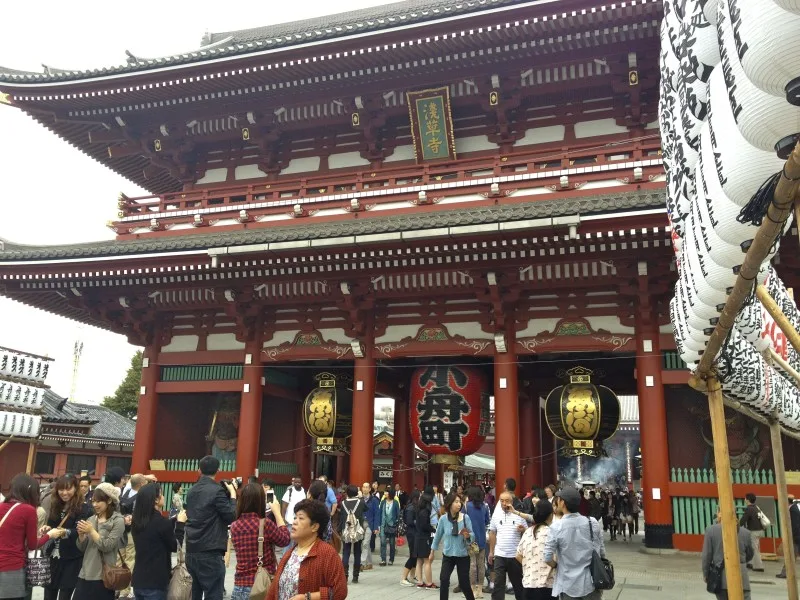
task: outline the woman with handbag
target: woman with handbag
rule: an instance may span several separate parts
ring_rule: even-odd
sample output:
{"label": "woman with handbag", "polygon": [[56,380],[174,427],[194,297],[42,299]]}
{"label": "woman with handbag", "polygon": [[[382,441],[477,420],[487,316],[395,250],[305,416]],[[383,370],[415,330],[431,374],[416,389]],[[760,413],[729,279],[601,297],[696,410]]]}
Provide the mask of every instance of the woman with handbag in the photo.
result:
{"label": "woman with handbag", "polygon": [[540,502],[535,506],[533,518],[534,525],[526,530],[518,544],[516,560],[521,563],[523,572],[522,580],[525,591],[525,600],[549,600],[552,596],[555,570],[546,563],[544,559],[545,545],[549,535],[549,527],[553,520],[553,506],[548,502]]}
{"label": "woman with handbag", "polygon": [[76,586],[83,556],[76,544],[78,536],[77,523],[89,517],[90,513],[81,493],[78,479],[72,475],[64,475],[57,479],[51,495],[51,508],[47,518],[47,528],[62,528],[65,534],[60,538],[56,538],[54,542],[48,549],[50,561],[50,584],[44,587],[44,600],[71,600]]}
{"label": "woman with handbag", "polygon": [[236,513],[236,519],[230,527],[231,537],[237,560],[231,600],[247,600],[251,598],[263,598],[276,571],[275,546],[283,548],[290,544],[290,536],[278,503],[274,498],[270,506],[275,522],[266,517],[266,497],[263,486],[256,483],[249,483],[239,492]]}
{"label": "woman with handbag", "polygon": [[417,584],[408,579],[409,575],[415,571],[417,575],[416,582],[420,582],[422,578],[421,566],[417,564],[416,543],[416,514],[418,507],[420,496],[420,491],[415,489],[411,494],[409,501],[402,511],[402,519],[406,525],[406,536],[408,543],[409,557],[403,568],[401,581],[401,585],[411,587]]}
{"label": "woman with handbag", "polygon": [[37,508],[39,504],[39,486],[33,478],[25,474],[19,474],[12,479],[9,494],[0,505],[0,569],[0,599],[23,599],[26,595],[26,562],[28,549],[36,549],[44,545],[48,540],[61,538],[65,531],[59,528],[49,529],[44,535],[38,536]]}
{"label": "woman with handbag", "polygon": [[125,528],[124,518],[118,509],[119,505],[120,490],[105,481],[95,488],[92,499],[94,515],[85,520],[79,521],[77,525],[78,535],[77,546],[83,553],[83,559],[74,598],[78,600],[113,600],[115,591],[112,587],[107,587],[104,580],[110,577],[103,573],[114,568],[120,555],[119,549]]}
{"label": "woman with handbag", "polygon": [[187,518],[185,511],[179,511],[174,526],[170,519],[163,517],[161,512],[164,506],[164,497],[158,483],[149,483],[138,491],[132,517],[131,532],[137,557],[132,575],[132,585],[136,600],[166,600],[172,567],[172,553],[176,552],[184,537],[184,529]]}
{"label": "woman with handbag", "polygon": [[395,498],[395,493],[393,489],[388,489],[385,493],[384,497],[380,503],[379,512],[381,516],[380,539],[381,546],[380,551],[381,560],[380,566],[387,566],[387,545],[389,549],[389,565],[393,565],[396,549],[397,528],[400,516],[400,507],[399,500]]}
{"label": "woman with handbag", "polygon": [[330,520],[330,516],[324,502],[308,499],[300,502],[294,507],[294,520],[291,530],[291,538],[294,543],[293,547],[283,555],[265,600],[323,600],[346,600],[348,592],[342,561],[332,545],[325,543],[322,538]]}
{"label": "woman with handbag", "polygon": [[415,552],[417,556],[417,570],[423,577],[416,586],[420,588],[437,589],[438,587],[432,580],[432,565],[433,559],[431,551],[431,544],[436,528],[436,511],[433,505],[434,491],[430,485],[426,485],[419,502],[416,518]]}
{"label": "woman with handbag", "polygon": [[475,541],[475,537],[469,515],[461,513],[462,503],[457,493],[451,492],[444,500],[445,513],[440,520],[431,546],[430,557],[432,561],[435,550],[441,545],[443,546],[442,564],[440,575],[440,600],[446,600],[449,596],[449,588],[452,571],[456,569],[460,588],[467,600],[474,600],[469,574],[470,567],[469,548],[471,543]]}

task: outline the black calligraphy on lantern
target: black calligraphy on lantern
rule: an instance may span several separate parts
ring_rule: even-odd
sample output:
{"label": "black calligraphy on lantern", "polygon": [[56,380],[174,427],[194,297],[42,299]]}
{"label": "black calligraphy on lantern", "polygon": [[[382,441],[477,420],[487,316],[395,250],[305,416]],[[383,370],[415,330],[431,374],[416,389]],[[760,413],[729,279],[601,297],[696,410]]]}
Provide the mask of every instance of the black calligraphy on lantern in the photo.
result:
{"label": "black calligraphy on lantern", "polygon": [[[426,391],[417,406],[421,442],[426,445],[447,447],[452,453],[461,450],[463,437],[469,433],[470,427],[462,418],[470,412],[470,405],[458,390],[467,387],[468,377],[461,369],[435,366],[426,369],[419,378],[418,385]],[[451,378],[456,387],[451,385]]]}

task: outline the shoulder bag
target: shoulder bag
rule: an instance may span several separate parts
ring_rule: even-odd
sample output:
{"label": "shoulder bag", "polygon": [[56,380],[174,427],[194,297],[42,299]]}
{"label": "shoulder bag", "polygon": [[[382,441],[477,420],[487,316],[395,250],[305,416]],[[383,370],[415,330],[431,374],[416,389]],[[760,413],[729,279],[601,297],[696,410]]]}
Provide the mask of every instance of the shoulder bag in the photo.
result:
{"label": "shoulder bag", "polygon": [[716,594],[720,592],[722,588],[723,574],[723,565],[717,565],[711,562],[706,579],[706,588],[708,593]]}
{"label": "shoulder bag", "polygon": [[762,526],[765,530],[771,526],[771,522],[769,518],[765,515],[759,507],[756,507],[758,515],[758,518]]}
{"label": "shoulder bag", "polygon": [[607,558],[602,558],[594,548],[593,543],[593,528],[591,519],[586,518],[590,529],[590,538],[592,541],[592,555],[589,567],[595,590],[610,590],[614,588],[615,582],[613,565]]}
{"label": "shoulder bag", "polygon": [[131,570],[128,567],[120,550],[118,550],[121,566],[114,565],[110,566],[105,562],[103,553],[98,549],[101,557],[102,567],[102,580],[105,588],[109,590],[120,591],[130,587],[132,576]]}
{"label": "shoulder bag", "polygon": [[[26,565],[26,579],[29,586],[34,587],[38,586],[45,587],[50,585],[51,581],[51,565],[50,558],[43,553],[40,548],[33,552],[33,556],[28,557]],[[63,527],[70,515],[66,514],[62,519],[56,529]]]}
{"label": "shoulder bag", "polygon": [[270,574],[263,564],[264,552],[264,537],[265,519],[261,519],[259,524],[258,543],[258,558],[257,569],[254,581],[250,591],[250,600],[263,600],[266,596],[269,590],[271,584],[272,578]]}
{"label": "shoulder bag", "polygon": [[167,591],[167,600],[191,600],[192,588],[192,578],[185,564],[183,546],[179,545],[177,552],[177,564],[172,570],[171,576]]}

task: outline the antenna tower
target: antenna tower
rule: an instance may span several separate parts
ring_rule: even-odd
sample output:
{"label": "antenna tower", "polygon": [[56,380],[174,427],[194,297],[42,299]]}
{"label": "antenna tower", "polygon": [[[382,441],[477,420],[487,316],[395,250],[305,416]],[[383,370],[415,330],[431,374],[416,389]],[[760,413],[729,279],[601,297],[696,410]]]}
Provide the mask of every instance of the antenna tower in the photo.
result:
{"label": "antenna tower", "polygon": [[82,341],[78,340],[74,343],[73,354],[73,368],[71,388],[69,397],[69,401],[74,402],[76,399],[76,394],[80,361],[82,354],[84,345]]}

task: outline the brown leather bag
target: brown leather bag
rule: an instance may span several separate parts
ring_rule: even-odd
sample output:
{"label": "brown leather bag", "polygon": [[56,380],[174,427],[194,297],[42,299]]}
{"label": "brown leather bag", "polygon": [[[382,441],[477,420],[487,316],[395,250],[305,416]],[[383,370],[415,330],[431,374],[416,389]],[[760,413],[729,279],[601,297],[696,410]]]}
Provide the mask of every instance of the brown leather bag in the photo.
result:
{"label": "brown leather bag", "polygon": [[121,551],[118,552],[121,563],[121,566],[114,565],[110,566],[105,563],[104,557],[102,552],[100,552],[101,556],[103,576],[103,582],[106,589],[117,591],[121,591],[129,587],[132,579],[132,574],[123,557]]}

